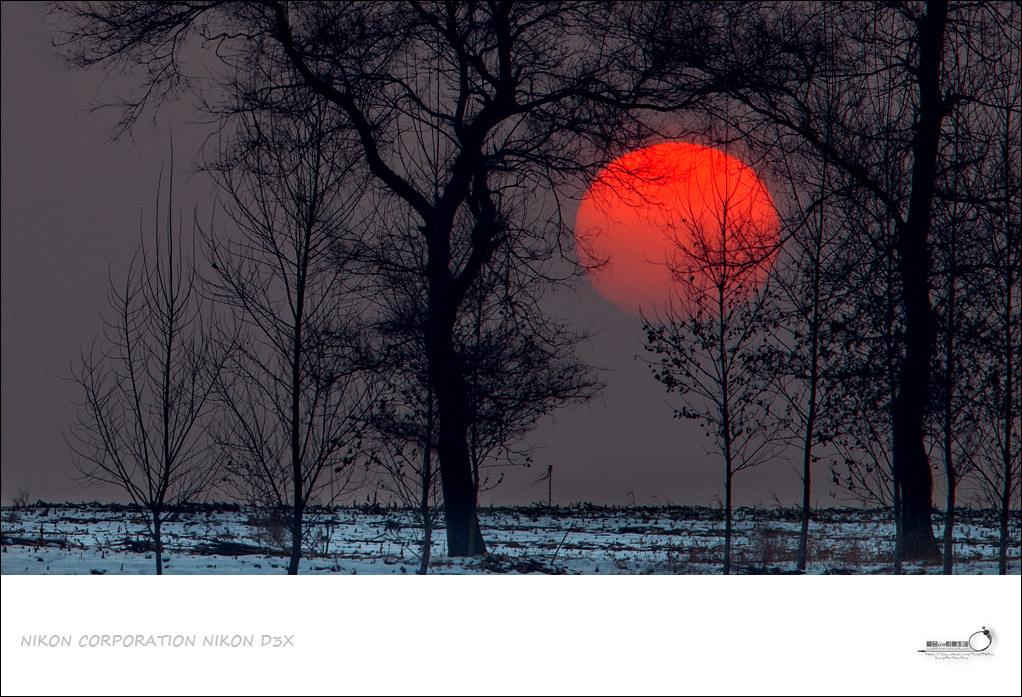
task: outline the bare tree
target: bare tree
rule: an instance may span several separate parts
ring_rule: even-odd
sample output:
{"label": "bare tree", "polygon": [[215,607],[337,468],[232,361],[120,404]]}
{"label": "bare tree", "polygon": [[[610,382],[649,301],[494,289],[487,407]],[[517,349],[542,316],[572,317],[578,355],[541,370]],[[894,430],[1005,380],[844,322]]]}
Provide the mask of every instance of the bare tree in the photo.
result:
{"label": "bare tree", "polygon": [[332,503],[343,493],[359,448],[362,429],[375,392],[361,316],[364,305],[355,291],[361,279],[354,267],[362,235],[348,226],[360,201],[360,187],[353,183],[351,162],[345,159],[344,133],[330,127],[323,103],[313,103],[304,113],[281,118],[271,113],[254,113],[245,118],[236,136],[222,147],[217,164],[209,170],[225,195],[223,207],[234,227],[219,231],[212,223],[204,238],[214,275],[207,284],[209,295],[229,307],[242,327],[242,341],[219,381],[218,396],[225,414],[215,434],[233,486],[265,508],[285,514],[290,540],[289,574],[297,574],[303,550],[305,512],[311,503]]}
{"label": "bare tree", "polygon": [[[931,209],[938,178],[937,165],[943,119],[960,99],[942,90],[941,77],[945,60],[964,46],[947,44],[948,26],[973,9],[957,6],[950,21],[946,3],[934,2],[922,7],[907,3],[835,6],[825,14],[823,5],[789,4],[736,5],[728,7],[728,30],[713,38],[699,57],[665,44],[665,59],[680,62],[685,76],[694,69],[710,73],[729,85],[730,98],[767,123],[798,136],[852,182],[860,199],[873,198],[891,222],[899,292],[897,301],[907,329],[901,341],[904,350],[892,410],[892,463],[899,507],[900,536],[907,559],[935,559],[939,554],[931,525],[932,479],[924,435],[932,370],[936,325],[929,293]],[[873,100],[889,97],[894,107],[887,122],[876,123]],[[807,89],[818,80],[831,81],[833,105],[828,111],[819,101],[826,91]],[[893,162],[905,164],[906,175],[892,180],[888,176]],[[879,77],[886,92],[876,91]],[[888,143],[890,157],[880,157]],[[832,29],[823,32],[824,17]]]}
{"label": "bare tree", "polygon": [[1022,61],[1022,30],[1018,4],[999,3],[989,8],[988,39],[983,45],[994,62],[987,61],[989,91],[981,101],[990,145],[981,178],[990,186],[980,202],[985,280],[978,290],[981,305],[986,309],[981,327],[985,369],[982,374],[985,439],[976,472],[986,497],[998,512],[999,524],[998,573],[1007,574],[1007,554],[1010,543],[1009,522],[1012,509],[1018,507],[1022,476],[1022,359],[1022,187],[1019,173],[1022,166],[1022,78],[1018,72]]}
{"label": "bare tree", "polygon": [[1017,182],[1017,164],[1011,164],[1010,156],[1005,155],[1006,166],[1001,175],[1001,183],[1005,185],[1005,195],[1000,205],[995,206],[990,221],[993,234],[986,240],[995,282],[984,289],[983,297],[992,309],[987,318],[987,365],[983,375],[984,399],[981,406],[986,415],[985,424],[987,436],[983,456],[976,470],[987,499],[998,512],[999,524],[998,566],[1000,574],[1007,574],[1007,554],[1010,543],[1009,520],[1014,506],[1017,511],[1022,481],[1022,381],[1018,377],[1022,367],[1022,297],[1019,268],[1022,257],[1022,241],[1020,233],[1020,192]]}
{"label": "bare tree", "polygon": [[862,254],[850,256],[872,272],[851,274],[886,289],[876,299],[871,289],[851,290],[835,324],[848,353],[843,370],[860,389],[848,392],[847,424],[838,443],[846,453],[848,483],[894,506],[896,525],[895,568],[903,559],[936,559],[939,553],[931,532],[932,482],[928,465],[940,434],[948,499],[945,512],[945,563],[949,563],[956,483],[970,467],[977,422],[976,410],[963,408],[976,399],[968,371],[955,366],[975,325],[970,308],[978,293],[968,235],[954,233],[975,217],[977,164],[986,159],[983,131],[991,105],[1011,102],[994,95],[994,85],[1010,85],[1010,43],[1018,40],[1018,23],[1010,21],[1010,5],[892,3],[885,5],[772,5],[735,7],[732,14],[741,43],[733,58],[727,52],[712,70],[730,75],[736,100],[763,119],[752,129],[776,128],[799,138],[832,169],[834,200],[846,198],[848,212],[861,211],[860,231],[847,238],[853,248],[861,238],[875,242]]}
{"label": "bare tree", "polygon": [[439,470],[435,465],[436,439],[436,400],[431,388],[422,343],[424,288],[421,275],[409,273],[409,264],[414,265],[414,250],[400,247],[403,236],[398,235],[392,248],[386,241],[376,249],[381,256],[377,265],[382,270],[373,285],[379,304],[375,330],[387,346],[387,359],[383,369],[387,376],[370,416],[367,451],[376,471],[377,487],[415,511],[421,529],[419,575],[427,574],[430,566],[433,539],[441,499]]}
{"label": "bare tree", "polygon": [[[471,412],[468,432],[474,496],[500,484],[505,467],[531,465],[531,455],[520,443],[540,418],[559,406],[588,399],[601,387],[590,368],[576,359],[573,350],[582,337],[538,312],[543,285],[531,279],[527,288],[516,287],[522,280],[509,273],[511,258],[482,274],[471,290],[455,336],[457,354],[465,372],[471,400]],[[374,457],[383,468],[387,490],[417,510],[423,530],[422,574],[428,566],[428,540],[432,532],[432,488],[437,481],[430,454],[436,449],[435,410],[422,343],[427,291],[424,268],[414,273],[415,256],[397,254],[393,245],[384,244],[376,267],[392,270],[381,279],[376,292],[384,304],[377,327],[388,344],[388,372],[392,372],[392,385],[385,391],[373,424],[380,442]]]}
{"label": "bare tree", "polygon": [[904,555],[900,478],[893,465],[893,425],[899,376],[903,359],[904,316],[897,301],[900,290],[898,273],[893,252],[894,236],[893,227],[884,212],[871,205],[861,205],[849,199],[851,210],[846,219],[849,227],[844,250],[846,296],[832,327],[840,346],[830,378],[839,391],[832,409],[824,415],[827,429],[834,434],[836,457],[831,470],[834,483],[842,485],[858,501],[890,507],[895,529],[893,564],[896,573],[900,573]]}
{"label": "bare tree", "polygon": [[823,457],[821,450],[832,444],[835,437],[837,402],[842,399],[841,381],[834,379],[840,346],[835,329],[845,300],[847,271],[845,257],[847,229],[844,211],[834,200],[828,166],[817,158],[800,156],[800,149],[796,143],[792,150],[782,149],[776,179],[790,183],[785,228],[788,233],[779,253],[774,275],[778,319],[772,326],[770,347],[763,368],[778,394],[787,404],[792,446],[801,449],[802,507],[796,569],[804,573],[808,562],[814,467]]}
{"label": "bare tree", "polygon": [[427,575],[430,565],[434,530],[436,526],[439,500],[439,473],[432,462],[435,449],[435,402],[429,390],[428,381],[424,376],[420,384],[406,382],[394,383],[385,389],[370,419],[372,436],[370,459],[380,473],[380,487],[416,512],[421,528],[419,575]]}
{"label": "bare tree", "polygon": [[[897,506],[892,488],[889,429],[899,364],[897,295],[900,291],[897,282],[889,220],[885,210],[859,194],[857,181],[798,133],[772,118],[725,97],[721,105],[708,102],[710,117],[732,129],[732,139],[759,153],[762,169],[773,173],[774,195],[784,219],[784,238],[774,270],[774,320],[762,370],[786,405],[790,447],[801,452],[802,510],[797,569],[804,570],[807,562],[814,465],[825,457],[842,456],[843,481],[856,495]],[[800,8],[812,38],[803,49],[807,79],[799,85],[798,100],[813,107],[813,126],[828,143],[841,128],[841,90],[835,83],[841,73],[839,61],[828,51],[841,45],[842,15],[827,5]],[[721,41],[730,45],[749,32],[748,8],[732,7],[723,20]],[[765,54],[760,65],[733,65],[728,73],[734,89],[751,82],[770,65]],[[874,124],[890,122],[890,100],[879,98],[858,105],[872,111]],[[897,176],[898,166],[877,169],[891,180]],[[880,159],[891,161],[888,140]],[[782,61],[773,63],[769,70],[781,70]]]}
{"label": "bare tree", "polygon": [[971,146],[985,147],[979,139],[968,133],[970,118],[976,115],[960,110],[951,117],[952,134],[946,171],[934,210],[934,310],[938,320],[938,348],[934,364],[935,385],[931,419],[931,431],[940,435],[932,440],[939,441],[945,498],[943,541],[943,574],[952,574],[954,565],[953,544],[958,486],[977,464],[976,454],[984,437],[980,404],[984,401],[984,384],[971,362],[982,354],[980,322],[985,312],[979,287],[983,284],[979,208],[961,199],[973,198],[981,179],[983,156],[965,156],[964,152]]}
{"label": "bare tree", "polygon": [[[770,221],[757,211],[757,183],[743,176],[736,161],[721,155],[714,175],[701,182],[695,173],[682,172],[681,180],[698,190],[679,196],[666,195],[680,205],[662,209],[667,223],[664,233],[672,238],[677,252],[666,261],[676,281],[677,301],[659,317],[644,318],[648,350],[655,356],[651,366],[654,377],[671,393],[677,393],[683,404],[675,409],[676,417],[695,420],[703,427],[723,461],[725,524],[723,572],[731,572],[733,477],[738,473],[774,458],[780,445],[772,420],[773,391],[757,366],[761,362],[768,296],[764,268],[771,263],[778,239],[777,218]],[[672,161],[649,165],[650,177],[669,178],[673,167],[685,167],[685,163]],[[662,198],[651,193],[646,195],[656,203]]]}
{"label": "bare tree", "polygon": [[180,231],[175,231],[172,213],[173,181],[171,177],[166,204],[166,215],[161,231],[159,195],[151,240],[140,230],[142,240],[122,286],[113,285],[108,296],[115,316],[107,320],[104,334],[74,367],[71,380],[80,387],[83,396],[78,417],[68,436],[74,462],[87,480],[121,487],[150,516],[156,574],[162,574],[164,553],[161,528],[168,505],[186,502],[206,493],[217,471],[207,457],[206,419],[211,405],[211,393],[232,345],[215,343],[207,335],[209,318],[204,317],[191,258],[184,254]]}
{"label": "bare tree", "polygon": [[[905,318],[905,351],[893,407],[892,434],[893,468],[899,487],[901,540],[905,555],[911,559],[931,559],[937,554],[930,516],[932,504],[932,479],[924,439],[924,422],[928,405],[934,343],[935,325],[929,291],[931,205],[936,186],[936,166],[942,120],[952,102],[946,101],[940,85],[941,67],[944,55],[947,8],[942,2],[927,6],[926,13],[918,13],[907,7],[901,9],[903,25],[915,36],[919,49],[905,85],[917,99],[913,134],[910,147],[912,157],[911,180],[907,193],[907,208],[903,208],[900,201],[883,190],[876,191],[894,221],[896,250],[901,284],[901,301]],[[840,163],[855,176],[862,170],[842,153]],[[863,185],[877,185],[876,178],[862,176]]]}
{"label": "bare tree", "polygon": [[565,230],[557,206],[539,216],[536,208],[513,205],[524,199],[536,203],[538,191],[554,194],[598,165],[600,148],[650,132],[630,115],[642,110],[682,107],[699,95],[689,84],[676,89],[657,79],[666,66],[646,53],[646,35],[661,30],[665,13],[662,7],[604,5],[600,3],[385,3],[317,4],[266,2],[139,5],[117,2],[93,5],[60,4],[64,54],[77,66],[112,64],[139,73],[138,92],[125,98],[125,127],[151,104],[197,86],[187,79],[181,54],[190,41],[214,49],[219,60],[207,102],[232,114],[284,104],[282,112],[318,97],[330,105],[336,121],[351,129],[372,182],[399,204],[407,223],[400,228],[424,258],[427,295],[423,335],[431,388],[436,398],[437,440],[450,554],[469,555],[486,551],[475,512],[476,496],[469,434],[473,415],[471,391],[455,339],[473,284],[501,258],[514,260],[510,270],[524,279],[545,275],[542,263],[559,250],[555,238]]}

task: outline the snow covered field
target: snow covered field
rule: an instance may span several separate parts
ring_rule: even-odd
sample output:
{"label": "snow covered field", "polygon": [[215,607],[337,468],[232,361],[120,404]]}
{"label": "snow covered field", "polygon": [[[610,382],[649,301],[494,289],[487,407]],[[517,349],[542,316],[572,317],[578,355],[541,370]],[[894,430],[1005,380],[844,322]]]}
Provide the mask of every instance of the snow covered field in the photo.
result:
{"label": "snow covered field", "polygon": [[[486,557],[466,560],[447,558],[443,527],[435,532],[430,573],[719,574],[724,524],[720,510],[698,507],[642,508],[608,508],[584,505],[561,508],[527,507],[480,509],[481,524],[490,550]],[[146,574],[155,572],[143,513],[130,507],[100,504],[37,505],[19,509],[2,509],[2,574]],[[282,523],[229,505],[201,505],[175,511],[164,525],[164,571],[169,574],[281,574],[287,569]],[[301,564],[301,573],[391,574],[414,573],[419,564],[419,530],[412,512],[366,506],[314,510],[309,517],[307,553]],[[887,512],[853,509],[820,509],[810,530],[810,573],[891,573],[894,528]],[[741,509],[736,511],[733,563],[736,574],[786,573],[794,570],[799,526],[797,510]],[[955,529],[955,573],[996,574],[997,523],[990,512],[962,511]],[[1012,545],[1009,551],[1009,573],[1020,573],[1020,518],[1016,513],[1011,522]],[[907,573],[941,573],[940,564],[905,564]],[[943,521],[935,515],[934,530],[939,537]]]}

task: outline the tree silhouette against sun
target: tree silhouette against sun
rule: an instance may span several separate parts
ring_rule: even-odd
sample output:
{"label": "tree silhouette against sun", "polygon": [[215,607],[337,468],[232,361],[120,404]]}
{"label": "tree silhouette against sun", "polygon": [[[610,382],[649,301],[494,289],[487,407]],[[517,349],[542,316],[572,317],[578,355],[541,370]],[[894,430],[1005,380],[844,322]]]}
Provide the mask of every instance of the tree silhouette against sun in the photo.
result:
{"label": "tree silhouette against sun", "polygon": [[580,205],[575,227],[579,253],[598,291],[625,311],[642,317],[653,376],[676,398],[675,417],[698,422],[709,440],[708,450],[719,456],[723,467],[725,526],[722,558],[724,574],[731,571],[733,476],[776,457],[780,444],[777,414],[771,413],[774,398],[760,368],[768,293],[767,283],[779,241],[779,220],[762,180],[743,162],[715,149],[690,144],[664,143],[630,153],[612,162],[597,178]]}
{"label": "tree silhouette against sun", "polygon": [[663,143],[628,153],[609,164],[595,180],[580,204],[575,228],[578,251],[593,284],[602,295],[630,314],[651,316],[665,312],[675,304],[704,303],[713,296],[727,302],[742,297],[767,279],[779,241],[779,219],[765,186],[753,170],[738,159],[713,148],[684,143]]}

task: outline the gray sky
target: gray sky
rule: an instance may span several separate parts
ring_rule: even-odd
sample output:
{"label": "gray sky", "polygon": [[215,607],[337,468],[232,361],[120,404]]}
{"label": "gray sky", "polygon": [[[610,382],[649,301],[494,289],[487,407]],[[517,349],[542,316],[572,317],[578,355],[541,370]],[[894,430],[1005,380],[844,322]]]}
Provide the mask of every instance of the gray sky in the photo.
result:
{"label": "gray sky", "polygon": [[[54,55],[41,4],[2,3],[2,355],[2,499],[5,504],[25,489],[33,500],[124,500],[119,490],[81,486],[62,435],[74,417],[76,392],[66,380],[72,359],[100,333],[110,276],[122,280],[139,239],[139,215],[152,213],[160,168],[169,158],[169,130],[172,126],[177,164],[176,203],[184,208],[209,211],[209,186],[203,175],[186,175],[208,126],[186,123],[191,112],[180,106],[161,110],[158,123],[133,133],[133,138],[112,142],[107,131],[117,117],[113,110],[89,111],[99,97],[114,95],[117,86],[102,71],[70,72]],[[483,503],[526,503],[546,498],[546,484],[529,486],[550,464],[554,465],[554,501],[617,504],[637,504],[707,504],[722,491],[723,465],[705,455],[706,443],[695,424],[674,420],[664,392],[637,355],[643,354],[641,322],[600,297],[583,281],[574,293],[562,293],[555,311],[601,329],[591,342],[588,359],[607,370],[605,393],[593,404],[557,412],[532,434],[536,466],[531,470],[509,470],[502,486],[483,495]],[[793,502],[800,496],[800,479],[789,463],[777,463],[741,473],[735,480],[737,504]],[[833,501],[820,486],[822,505]]]}

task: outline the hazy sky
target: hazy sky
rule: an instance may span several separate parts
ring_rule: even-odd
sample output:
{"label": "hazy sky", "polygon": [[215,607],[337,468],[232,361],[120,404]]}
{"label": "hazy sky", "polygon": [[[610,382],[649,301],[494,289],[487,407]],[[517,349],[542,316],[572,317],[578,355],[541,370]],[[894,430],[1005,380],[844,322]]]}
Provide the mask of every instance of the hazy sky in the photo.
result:
{"label": "hazy sky", "polygon": [[[156,124],[145,123],[128,139],[112,142],[108,132],[116,117],[114,110],[89,111],[98,99],[116,94],[116,84],[101,71],[71,72],[54,56],[42,4],[2,3],[2,327],[2,497],[5,504],[25,489],[33,500],[124,500],[119,490],[81,486],[62,435],[76,414],[74,386],[64,380],[72,360],[99,335],[110,277],[121,281],[138,242],[140,213],[152,214],[160,168],[169,158],[169,130],[173,129],[177,173],[176,204],[210,210],[209,184],[202,175],[189,175],[199,143],[210,127],[186,122],[195,114],[180,105],[161,110]],[[529,486],[550,464],[554,465],[554,502],[632,503],[645,504],[707,504],[722,491],[723,465],[705,455],[707,444],[695,424],[674,420],[664,392],[643,362],[641,322],[600,297],[583,281],[574,293],[562,293],[555,310],[601,329],[591,342],[587,358],[606,370],[607,390],[590,405],[559,411],[532,435],[536,466],[530,470],[508,470],[504,484],[482,496],[482,503],[525,503],[546,499],[546,484]],[[777,463],[741,473],[735,481],[737,504],[773,504],[774,494],[787,505],[800,497],[800,479],[790,463]],[[827,490],[820,486],[820,503],[832,502]],[[829,480],[822,471],[815,480]]]}

